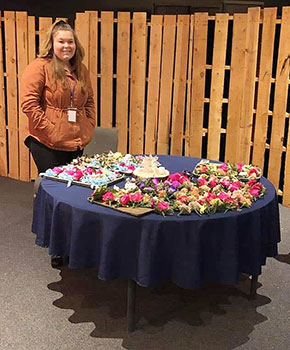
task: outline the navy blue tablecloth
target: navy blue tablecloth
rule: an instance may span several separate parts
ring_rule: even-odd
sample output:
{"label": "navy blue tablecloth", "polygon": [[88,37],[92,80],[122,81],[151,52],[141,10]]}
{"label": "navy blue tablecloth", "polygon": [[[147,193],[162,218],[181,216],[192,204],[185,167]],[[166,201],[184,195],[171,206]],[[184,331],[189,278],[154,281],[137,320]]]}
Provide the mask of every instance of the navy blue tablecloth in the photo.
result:
{"label": "navy blue tablecloth", "polygon": [[[266,258],[277,255],[277,246],[280,239],[279,210],[275,189],[268,180],[262,177],[261,181],[267,188],[266,195],[250,208],[246,208],[239,212],[230,212],[199,216],[195,214],[179,217],[175,215],[165,217],[152,213],[139,217],[132,216],[88,202],[87,197],[92,193],[91,189],[75,185],[68,188],[64,183],[46,179],[42,180],[38,192],[33,215],[32,232],[36,234],[36,244],[48,248],[51,255],[69,256],[69,267],[74,268],[98,267],[98,277],[105,280],[119,278],[134,279],[140,286],[153,286],[161,281],[170,280],[181,287],[190,289],[199,287],[202,282],[214,282],[224,284],[234,284],[238,282],[238,276],[240,272],[257,275],[261,274],[261,268],[266,262]],[[200,159],[175,156],[159,156],[159,161],[171,172],[191,170]]]}

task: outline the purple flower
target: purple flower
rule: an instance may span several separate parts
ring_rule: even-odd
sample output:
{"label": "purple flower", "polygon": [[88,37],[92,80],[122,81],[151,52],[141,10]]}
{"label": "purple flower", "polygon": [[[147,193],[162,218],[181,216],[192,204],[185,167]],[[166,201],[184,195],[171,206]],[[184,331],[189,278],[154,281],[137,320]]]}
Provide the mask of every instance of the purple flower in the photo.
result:
{"label": "purple flower", "polygon": [[177,191],[177,188],[172,185],[170,186],[169,186],[167,190],[169,194],[170,193],[171,194]]}
{"label": "purple flower", "polygon": [[171,185],[176,188],[179,188],[181,184],[180,182],[175,180],[176,181],[172,181]]}
{"label": "purple flower", "polygon": [[155,186],[157,186],[159,184],[159,180],[157,178],[153,178],[152,181]]}

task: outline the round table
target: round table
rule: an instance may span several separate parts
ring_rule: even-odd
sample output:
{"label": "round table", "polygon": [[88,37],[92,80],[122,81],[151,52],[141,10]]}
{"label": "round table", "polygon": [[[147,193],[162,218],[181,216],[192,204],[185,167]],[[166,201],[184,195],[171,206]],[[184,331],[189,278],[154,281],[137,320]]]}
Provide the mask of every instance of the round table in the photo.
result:
{"label": "round table", "polygon": [[[280,239],[279,210],[275,188],[266,178],[260,180],[267,189],[265,196],[253,204],[251,208],[246,208],[241,211],[233,211],[199,216],[195,213],[187,216],[163,216],[152,213],[139,217],[135,217],[115,210],[91,203],[87,199],[93,190],[75,185],[68,187],[64,183],[46,179],[41,181],[34,208],[32,230],[36,235],[36,244],[48,248],[51,255],[69,256],[69,267],[76,268],[98,267],[98,278],[105,280],[119,278],[125,278],[145,287],[153,286],[162,281],[169,280],[181,287],[187,289],[198,288],[203,281],[224,284],[237,284],[240,272],[256,276],[261,275],[261,268],[266,262],[266,258],[277,255],[277,246]],[[160,163],[172,173],[184,170],[192,170],[200,159],[180,156],[159,156]]]}

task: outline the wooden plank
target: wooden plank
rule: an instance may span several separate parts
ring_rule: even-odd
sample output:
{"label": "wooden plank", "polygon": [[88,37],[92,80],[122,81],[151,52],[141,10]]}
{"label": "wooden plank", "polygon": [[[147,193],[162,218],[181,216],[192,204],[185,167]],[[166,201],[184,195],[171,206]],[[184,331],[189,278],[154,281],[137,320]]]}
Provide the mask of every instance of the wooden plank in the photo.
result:
{"label": "wooden plank", "polygon": [[260,8],[248,8],[248,16],[246,40],[246,54],[245,58],[246,68],[245,73],[242,109],[240,124],[241,134],[240,132],[239,153],[239,161],[246,164],[250,162],[251,140],[251,136],[253,124],[253,113],[255,90],[255,84],[256,74],[259,33],[260,12]]}
{"label": "wooden plank", "polygon": [[116,96],[116,126],[119,132],[118,135],[118,150],[125,154],[127,153],[128,137],[128,109],[129,87],[129,68],[130,46],[130,12],[119,12],[118,15],[117,42],[117,73]]}
{"label": "wooden plank", "polygon": [[4,11],[5,35],[6,64],[6,70],[7,76],[6,80],[7,84],[7,106],[8,128],[9,169],[9,177],[16,179],[19,179],[19,161],[18,138],[18,125],[17,90],[16,47],[15,13],[16,12],[10,11]]}
{"label": "wooden plank", "polygon": [[196,13],[194,16],[193,50],[193,65],[192,78],[191,101],[191,108],[188,126],[189,132],[189,138],[188,155],[193,156],[200,157],[202,149],[203,125],[204,103],[205,80],[206,64],[207,41],[208,25],[208,13]]}
{"label": "wooden plank", "polygon": [[222,115],[222,105],[224,85],[225,64],[227,44],[228,22],[229,14],[216,14],[215,29],[214,40],[213,55],[212,72],[211,83],[208,130],[208,140],[207,157],[208,159],[219,160],[220,150],[221,125]]}
{"label": "wooden plank", "polygon": [[[36,57],[36,53],[35,36],[36,38],[35,31],[35,17],[33,16],[28,16],[28,63],[30,63]],[[38,171],[34,161],[31,154],[30,155],[30,179],[34,179],[38,176]]]}
{"label": "wooden plank", "polygon": [[[269,162],[268,179],[272,182],[276,189],[278,190],[281,165],[281,160],[284,137],[284,129],[286,113],[287,99],[289,84],[289,62],[290,42],[289,38],[290,26],[290,7],[283,7],[282,16],[280,37],[278,57],[276,76],[275,92],[272,125],[272,129],[270,143],[270,151]],[[287,167],[289,164],[289,148],[287,151]],[[288,183],[288,174],[286,174],[285,184]],[[285,188],[286,194],[288,189]],[[284,197],[287,198],[288,194]]]}
{"label": "wooden plank", "polygon": [[84,12],[86,13],[76,13],[75,26],[75,30],[79,40],[80,40],[81,44],[84,48],[85,54],[83,62],[87,68],[89,65],[89,35],[90,31],[89,24],[89,17],[90,17],[88,12]]}
{"label": "wooden plank", "polygon": [[[287,143],[286,154],[285,165],[284,178],[283,191],[282,204],[286,206],[290,207],[290,128],[288,128]],[[288,66],[288,70],[289,72],[289,68]]]}
{"label": "wooden plank", "polygon": [[143,147],[144,143],[144,124],[145,98],[146,58],[147,36],[146,13],[133,13],[132,47],[131,52],[131,84],[130,89],[131,93],[130,104],[130,124],[129,147],[129,153],[143,153],[144,151]]}
{"label": "wooden plank", "polygon": [[98,13],[95,11],[86,11],[89,15],[89,41],[88,64],[88,68],[91,82],[94,94],[94,98],[96,110],[97,112],[97,90],[98,92],[97,85],[97,68],[98,46]]}
{"label": "wooden plank", "polygon": [[4,60],[4,53],[2,48],[3,42],[2,43],[3,24],[2,17],[0,11],[0,176],[8,176],[7,147],[8,142],[6,132],[6,121],[5,119],[6,109],[4,91],[4,74],[3,70]]}
{"label": "wooden plank", "polygon": [[[16,21],[17,43],[17,58],[18,80],[18,91],[20,91],[20,83],[23,72],[28,63],[28,20],[26,12],[16,12]],[[24,144],[24,140],[27,134],[27,118],[25,114],[21,111],[20,104],[20,92],[18,95],[18,109],[19,125],[19,156],[20,160],[19,167],[19,179],[25,181],[29,181],[30,177],[29,150]]]}
{"label": "wooden plank", "polygon": [[253,154],[252,163],[262,169],[264,168],[264,158],[265,154],[268,120],[268,110],[270,95],[272,72],[272,65],[274,45],[274,41],[276,24],[277,8],[265,8],[263,11],[263,24],[261,45],[261,49],[259,69],[259,79],[257,97],[256,119],[255,126],[253,148]]}
{"label": "wooden plank", "polygon": [[158,117],[160,78],[161,64],[162,32],[163,16],[159,15],[153,15],[151,18],[150,45],[149,62],[147,104],[146,118],[145,141],[145,153],[150,154],[156,154],[157,129],[157,123]]}
{"label": "wooden plank", "polygon": [[114,16],[113,12],[102,11],[101,14],[101,99],[100,103],[101,107],[101,126],[108,128],[112,127],[112,120],[113,98],[113,22]]}
{"label": "wooden plank", "polygon": [[159,154],[169,154],[170,121],[171,117],[172,92],[173,82],[173,69],[174,57],[175,43],[176,21],[176,16],[170,15],[165,15],[164,19],[163,35],[162,52],[161,76],[160,87],[159,113],[158,118],[158,129],[157,152]]}
{"label": "wooden plank", "polygon": [[226,161],[235,162],[239,161],[238,141],[240,138],[240,130],[239,126],[240,122],[240,117],[242,109],[242,99],[244,87],[243,83],[245,75],[245,59],[246,41],[247,19],[247,14],[234,14],[233,25],[233,33],[232,46],[230,70],[230,83],[229,88],[228,111],[226,138],[225,159]]}
{"label": "wooden plank", "polygon": [[177,22],[177,34],[175,58],[174,83],[173,93],[173,97],[171,135],[171,141],[170,154],[177,155],[182,155],[183,146],[184,126],[185,99],[186,87],[187,67],[189,40],[189,15],[179,15]]}
{"label": "wooden plank", "polygon": [[190,132],[189,127],[190,123],[191,99],[192,79],[193,51],[193,44],[194,22],[194,15],[190,15],[190,23],[189,44],[188,64],[187,71],[187,78],[186,99],[186,111],[185,116],[186,120],[185,133],[185,156],[189,156],[190,146]]}
{"label": "wooden plank", "polygon": [[52,25],[52,18],[44,17],[39,17],[39,42],[40,44],[43,40],[49,27]]}
{"label": "wooden plank", "polygon": [[55,21],[61,21],[61,20],[65,22],[68,22],[68,18],[64,17],[56,17]]}

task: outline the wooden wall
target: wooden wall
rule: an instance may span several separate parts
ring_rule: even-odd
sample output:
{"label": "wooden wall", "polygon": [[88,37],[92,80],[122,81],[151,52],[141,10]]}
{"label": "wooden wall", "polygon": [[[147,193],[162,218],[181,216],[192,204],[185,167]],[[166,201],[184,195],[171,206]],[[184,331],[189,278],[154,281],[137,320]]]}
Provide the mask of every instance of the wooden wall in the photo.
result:
{"label": "wooden wall", "polygon": [[[146,13],[119,12],[115,18],[113,12],[102,12],[88,11],[76,14],[75,29],[86,51],[85,63],[89,69],[96,97],[98,126],[117,127],[119,131],[119,150],[124,153],[154,153],[193,156],[226,161],[250,163],[260,166],[266,176],[275,186],[284,204],[290,206],[289,70],[290,60],[290,7],[283,7],[282,19],[277,19],[277,8],[250,8],[247,14],[235,14],[231,16],[223,12],[210,17],[207,13],[196,13],[192,15],[154,15],[148,20]],[[35,18],[24,12],[5,11],[1,14],[0,53],[0,175],[27,181],[36,176],[35,166],[23,142],[27,118],[19,109],[19,79],[25,66],[34,58],[41,37],[54,18]]]}

